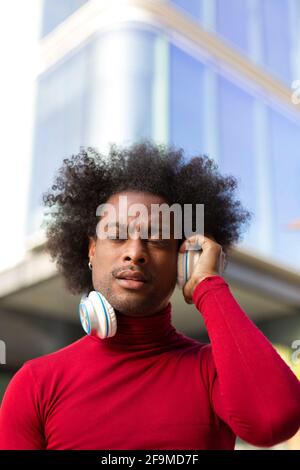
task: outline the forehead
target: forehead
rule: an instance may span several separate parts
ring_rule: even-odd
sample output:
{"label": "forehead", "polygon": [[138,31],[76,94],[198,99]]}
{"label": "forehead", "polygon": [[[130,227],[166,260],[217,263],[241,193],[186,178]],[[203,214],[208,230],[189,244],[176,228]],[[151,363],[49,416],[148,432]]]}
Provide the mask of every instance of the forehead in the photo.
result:
{"label": "forehead", "polygon": [[[148,192],[136,191],[124,191],[113,194],[106,202],[111,204],[120,210],[120,212],[128,212],[129,207],[135,204],[142,204],[149,209],[151,208],[151,204],[160,204],[167,203],[166,199],[158,195],[153,194]],[[127,201],[125,206],[124,201]],[[126,199],[123,198],[126,197]]]}
{"label": "forehead", "polygon": [[[170,209],[170,203],[162,196],[147,192],[139,191],[121,191],[114,194],[108,198],[105,204],[110,206],[108,214],[105,221],[108,227],[128,227],[128,224],[137,223],[139,227],[143,226],[148,229],[154,230],[154,235],[158,229],[163,238],[173,238],[174,219],[174,215]],[[99,218],[105,217],[104,212]],[[111,212],[110,208],[114,209]]]}
{"label": "forehead", "polygon": [[137,217],[145,223],[157,223],[167,225],[172,224],[173,215],[171,214],[170,219],[168,216],[163,217],[161,210],[161,204],[165,205],[164,209],[168,208],[169,205],[166,199],[160,196],[148,192],[136,191],[124,191],[113,194],[106,202],[114,208],[115,213],[114,217],[116,221],[131,220]]}
{"label": "forehead", "polygon": [[[114,194],[105,202],[114,208],[114,212],[112,216],[112,222],[108,225],[114,225],[114,221],[121,224],[138,219],[143,224],[149,227],[149,223],[154,228],[159,226],[160,228],[173,226],[173,214],[169,214],[168,211],[169,205],[166,199],[160,196],[148,192],[136,191],[123,191]],[[167,212],[160,210],[167,208]],[[166,207],[161,208],[162,203]],[[162,212],[164,212],[164,217],[162,213]]]}

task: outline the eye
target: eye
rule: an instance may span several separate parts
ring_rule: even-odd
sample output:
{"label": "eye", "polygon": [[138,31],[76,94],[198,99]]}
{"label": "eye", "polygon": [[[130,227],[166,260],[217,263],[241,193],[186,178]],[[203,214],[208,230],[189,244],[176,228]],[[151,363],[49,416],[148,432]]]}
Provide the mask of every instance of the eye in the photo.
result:
{"label": "eye", "polygon": [[154,244],[155,245],[157,245],[162,246],[167,245],[168,241],[169,240],[159,239],[151,239],[147,240],[147,241]]}
{"label": "eye", "polygon": [[112,236],[111,237],[109,236],[106,238],[109,240],[117,242],[121,242],[127,239],[119,238],[118,234],[116,237]]}

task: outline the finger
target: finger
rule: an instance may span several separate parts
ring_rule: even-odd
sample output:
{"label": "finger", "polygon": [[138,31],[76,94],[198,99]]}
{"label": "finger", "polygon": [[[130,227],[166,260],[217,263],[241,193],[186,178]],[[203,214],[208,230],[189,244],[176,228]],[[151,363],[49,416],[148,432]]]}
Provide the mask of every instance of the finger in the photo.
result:
{"label": "finger", "polygon": [[209,237],[199,234],[197,234],[187,238],[180,247],[179,252],[183,253],[187,250],[200,250],[203,244],[211,241]]}
{"label": "finger", "polygon": [[[209,244],[218,244],[214,237],[212,235],[208,234],[203,235],[201,234],[197,234],[190,237],[188,237],[187,241],[191,248],[193,245],[203,245],[204,243]],[[194,249],[192,248],[189,249]]]}
{"label": "finger", "polygon": [[221,248],[221,252],[219,258],[219,267],[218,271],[222,274],[223,273],[225,269],[226,259],[226,255]]}
{"label": "finger", "polygon": [[184,297],[185,302],[188,304],[192,304],[193,302],[194,301],[190,300],[186,297]]}
{"label": "finger", "polygon": [[[193,246],[198,246],[198,244],[196,245],[195,241],[191,241],[191,239],[189,238],[184,241],[180,247],[179,252],[182,253],[183,253],[188,250],[192,249]],[[199,249],[198,247],[197,249]]]}

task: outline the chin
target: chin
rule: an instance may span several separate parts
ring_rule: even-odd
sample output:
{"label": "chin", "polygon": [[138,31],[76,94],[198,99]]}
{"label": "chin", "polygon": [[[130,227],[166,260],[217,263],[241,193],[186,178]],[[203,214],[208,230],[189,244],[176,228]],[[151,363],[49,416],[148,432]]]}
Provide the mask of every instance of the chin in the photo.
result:
{"label": "chin", "polygon": [[119,296],[118,300],[111,304],[114,308],[116,310],[123,314],[140,316],[141,315],[149,314],[150,311],[153,310],[153,301],[148,296],[143,298],[137,298],[133,299],[131,295],[127,295],[123,296]]}

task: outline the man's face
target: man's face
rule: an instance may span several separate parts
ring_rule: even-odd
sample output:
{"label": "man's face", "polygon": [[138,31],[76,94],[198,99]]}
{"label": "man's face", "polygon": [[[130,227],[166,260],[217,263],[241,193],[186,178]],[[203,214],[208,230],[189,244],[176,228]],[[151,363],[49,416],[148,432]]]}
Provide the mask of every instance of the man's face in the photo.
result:
{"label": "man's face", "polygon": [[[92,277],[94,289],[103,294],[114,309],[125,314],[145,316],[153,314],[165,307],[168,303],[176,284],[177,274],[178,240],[174,238],[172,221],[170,221],[170,238],[164,238],[157,235],[151,236],[151,225],[154,221],[151,215],[151,204],[161,204],[166,203],[165,199],[150,193],[127,191],[123,191],[111,196],[106,202],[114,207],[116,215],[116,221],[124,226],[123,222],[125,217],[128,224],[126,228],[127,238],[123,239],[118,238],[119,230],[116,231],[117,238],[111,237],[90,239],[89,248],[89,256],[92,266]],[[136,222],[139,214],[133,215],[129,208],[133,204],[143,204],[149,215],[147,223],[149,237],[143,238],[140,231],[145,224],[138,225]],[[144,275],[146,282],[129,279],[130,274],[137,272]],[[127,207],[120,203],[120,196],[126,196]],[[137,228],[132,237],[132,230],[127,231],[128,226]],[[162,224],[161,219],[155,225],[161,229]]]}

